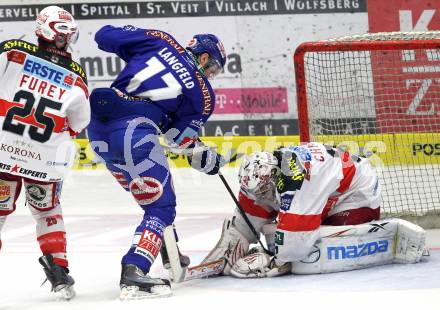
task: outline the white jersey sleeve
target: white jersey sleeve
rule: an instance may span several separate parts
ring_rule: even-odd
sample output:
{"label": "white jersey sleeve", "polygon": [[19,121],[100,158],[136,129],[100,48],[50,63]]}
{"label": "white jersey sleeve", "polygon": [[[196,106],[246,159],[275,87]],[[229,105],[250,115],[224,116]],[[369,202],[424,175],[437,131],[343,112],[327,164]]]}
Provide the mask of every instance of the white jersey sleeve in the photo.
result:
{"label": "white jersey sleeve", "polygon": [[76,153],[76,148],[70,137],[70,130],[78,132],[86,127],[90,119],[90,109],[88,98],[87,80],[83,69],[66,54],[60,54],[50,51],[40,49],[36,45],[20,40],[8,40],[0,44],[0,114],[0,171],[42,181],[55,181],[62,180],[72,163]]}
{"label": "white jersey sleeve", "polygon": [[319,143],[309,143],[301,147],[303,157],[300,162],[306,167],[305,172],[298,168],[295,162],[290,164],[292,175],[282,175],[278,182],[278,189],[281,204],[276,234],[275,238],[278,250],[277,259],[286,262],[299,261],[308,255],[319,237],[319,227],[329,214],[338,210],[338,205],[342,205],[351,199],[362,199],[358,201],[352,201],[350,208],[357,208],[356,204],[359,202],[359,207],[369,206],[369,198],[373,207],[378,207],[380,197],[377,192],[373,194],[360,195],[355,191],[360,188],[364,191],[369,190],[373,193],[375,184],[377,184],[377,175],[373,172],[369,175],[360,172],[359,165],[365,166],[364,160],[354,160],[350,153],[333,150],[329,152],[326,147]]}
{"label": "white jersey sleeve", "polygon": [[71,130],[76,133],[80,132],[87,127],[90,121],[90,106],[88,102],[88,94],[82,91],[77,90],[77,95],[75,99],[69,107],[67,111],[67,115],[68,125]]}

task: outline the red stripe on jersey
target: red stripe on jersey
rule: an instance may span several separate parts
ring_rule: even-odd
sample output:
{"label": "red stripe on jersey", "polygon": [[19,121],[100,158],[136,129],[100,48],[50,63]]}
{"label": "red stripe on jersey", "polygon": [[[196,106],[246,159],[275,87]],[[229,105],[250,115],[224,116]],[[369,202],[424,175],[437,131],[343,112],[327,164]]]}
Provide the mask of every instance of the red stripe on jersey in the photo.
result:
{"label": "red stripe on jersey", "polygon": [[251,199],[241,192],[239,194],[239,201],[240,205],[245,212],[250,215],[253,216],[265,219],[271,219],[275,217],[276,216],[276,212],[274,210],[270,212],[261,206],[257,205],[254,200]]}
{"label": "red stripe on jersey", "polygon": [[321,216],[322,221],[324,221],[328,216],[328,214],[333,207],[335,206],[339,199],[339,197],[329,197],[323,209]]}
{"label": "red stripe on jersey", "polygon": [[[51,118],[55,122],[55,126],[52,132],[57,133],[64,132],[67,128],[67,121],[66,117],[58,116],[50,113],[44,112],[44,115]],[[32,112],[27,117],[14,116],[14,120],[27,124],[33,125],[40,128],[44,129],[46,126],[37,122],[34,116],[35,110],[36,109],[32,109]],[[6,116],[6,115],[10,108],[17,106],[22,108],[24,105],[20,103],[15,102],[11,102],[1,99],[0,100],[0,116]]]}
{"label": "red stripe on jersey", "polygon": [[286,231],[295,232],[312,231],[318,229],[321,223],[321,215],[303,215],[280,212],[278,219],[277,229],[285,230]]}
{"label": "red stripe on jersey", "polygon": [[75,86],[77,86],[81,88],[84,92],[86,96],[87,100],[89,98],[89,94],[87,85],[86,85],[80,77],[77,77],[75,81]]}
{"label": "red stripe on jersey", "polygon": [[343,178],[340,182],[340,185],[336,191],[340,193],[345,193],[343,192],[347,191],[350,186],[356,171],[356,168],[354,163],[349,153],[345,152],[341,154],[342,167],[343,173]]}
{"label": "red stripe on jersey", "polygon": [[343,211],[332,215],[323,221],[323,225],[341,226],[346,225],[357,225],[380,219],[380,208],[372,209],[368,207],[362,207],[362,208]]}

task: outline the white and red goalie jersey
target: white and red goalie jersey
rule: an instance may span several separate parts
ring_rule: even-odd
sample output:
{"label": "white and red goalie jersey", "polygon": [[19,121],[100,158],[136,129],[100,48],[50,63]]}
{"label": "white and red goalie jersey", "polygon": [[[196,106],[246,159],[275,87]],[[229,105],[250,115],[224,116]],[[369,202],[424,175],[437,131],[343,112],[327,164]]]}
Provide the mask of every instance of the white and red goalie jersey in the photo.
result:
{"label": "white and red goalie jersey", "polygon": [[[329,148],[319,143],[309,143],[300,146],[288,147],[281,149],[281,171],[273,188],[258,195],[252,194],[241,188],[239,196],[240,204],[249,217],[256,230],[260,232],[263,225],[269,223],[278,217],[277,229],[275,234],[276,252],[276,259],[280,262],[289,262],[300,261],[310,253],[315,243],[319,238],[319,225],[355,225],[379,219],[380,189],[378,178],[368,159],[352,155],[347,152]],[[246,234],[250,242],[256,242],[255,238],[250,234]],[[241,216],[236,210],[235,215],[242,222]],[[243,223],[239,226],[243,228],[247,225]]]}
{"label": "white and red goalie jersey", "polygon": [[52,50],[44,50],[33,44],[19,40],[10,40],[0,43],[0,171],[42,181],[60,181],[71,165],[75,156],[76,150],[71,139],[71,134],[79,133],[87,126],[90,120],[90,109],[86,76],[81,66],[71,59],[70,54]]}

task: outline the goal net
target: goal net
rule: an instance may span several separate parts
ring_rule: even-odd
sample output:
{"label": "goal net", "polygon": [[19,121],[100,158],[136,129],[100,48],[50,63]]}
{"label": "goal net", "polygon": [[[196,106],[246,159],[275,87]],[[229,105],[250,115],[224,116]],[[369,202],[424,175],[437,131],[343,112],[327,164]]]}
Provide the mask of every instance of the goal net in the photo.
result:
{"label": "goal net", "polygon": [[437,218],[433,223],[437,225],[440,212],[440,31],[405,33],[401,32],[369,34],[345,37],[324,41],[303,43],[297,49],[294,56],[299,120],[301,141],[318,141],[347,148],[351,151],[369,157],[379,172],[383,195],[382,214],[405,217],[414,216],[417,222],[428,220],[423,226],[431,226],[429,219]]}

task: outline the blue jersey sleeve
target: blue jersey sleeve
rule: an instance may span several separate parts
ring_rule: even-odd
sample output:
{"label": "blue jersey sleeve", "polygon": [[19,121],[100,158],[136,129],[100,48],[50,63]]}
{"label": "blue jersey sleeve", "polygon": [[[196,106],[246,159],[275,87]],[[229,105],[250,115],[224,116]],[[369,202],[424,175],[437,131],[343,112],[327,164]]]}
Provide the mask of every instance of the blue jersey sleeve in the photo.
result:
{"label": "blue jersey sleeve", "polygon": [[[95,35],[95,39],[100,49],[117,55],[127,63],[111,86],[125,94],[151,100],[148,104],[158,109],[152,109],[146,108],[143,114],[148,117],[162,120],[160,125],[163,133],[173,129],[167,139],[171,145],[182,148],[191,147],[198,136],[199,130],[212,113],[215,105],[215,97],[214,92],[208,80],[198,70],[191,57],[184,48],[169,34],[158,30],[137,28],[133,26],[116,27],[108,25],[101,28]],[[139,115],[139,109],[131,107],[135,105],[124,105],[124,115],[132,114]]]}
{"label": "blue jersey sleeve", "polygon": [[199,84],[200,88],[196,89],[183,100],[171,121],[168,128],[175,128],[177,134],[173,139],[172,144],[181,148],[190,148],[194,146],[194,142],[198,139],[200,129],[207,121],[213,112],[215,104],[215,97],[214,92],[208,81],[200,76]]}
{"label": "blue jersey sleeve", "polygon": [[153,43],[151,37],[146,36],[145,29],[141,29],[130,25],[122,27],[115,27],[110,25],[106,25],[99,30],[95,35],[95,40],[98,45],[98,48],[104,51],[116,54],[126,62],[127,62],[135,55],[151,47]]}

